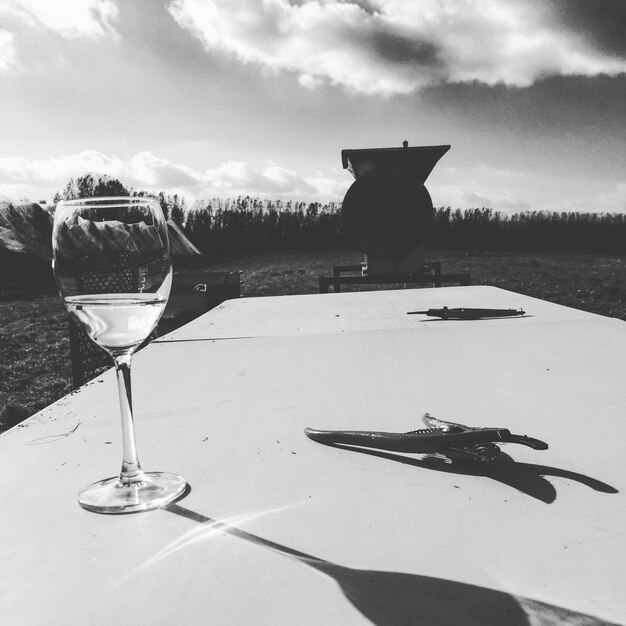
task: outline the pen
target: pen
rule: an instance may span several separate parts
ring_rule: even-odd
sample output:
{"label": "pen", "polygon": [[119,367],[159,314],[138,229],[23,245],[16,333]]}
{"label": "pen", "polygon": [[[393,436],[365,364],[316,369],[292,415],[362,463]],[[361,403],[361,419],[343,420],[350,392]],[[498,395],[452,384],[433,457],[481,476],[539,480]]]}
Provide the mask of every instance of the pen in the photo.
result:
{"label": "pen", "polygon": [[457,319],[462,320],[473,319],[477,319],[489,317],[507,317],[524,315],[526,313],[521,309],[498,309],[476,308],[449,308],[444,306],[442,309],[429,309],[426,311],[411,311],[406,314],[412,314],[425,315],[433,317],[439,317],[443,319]]}

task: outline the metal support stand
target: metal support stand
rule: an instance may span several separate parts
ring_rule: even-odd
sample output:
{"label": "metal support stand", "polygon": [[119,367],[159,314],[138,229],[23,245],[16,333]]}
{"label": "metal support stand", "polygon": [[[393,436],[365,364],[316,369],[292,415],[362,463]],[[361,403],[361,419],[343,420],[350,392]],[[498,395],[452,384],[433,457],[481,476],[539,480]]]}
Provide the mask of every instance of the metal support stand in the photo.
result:
{"label": "metal support stand", "polygon": [[[319,293],[329,293],[331,285],[334,293],[341,293],[341,285],[407,284],[416,285],[429,285],[433,287],[440,287],[445,283],[457,283],[464,286],[471,284],[471,274],[442,274],[440,262],[433,262],[424,264],[424,272],[420,273],[386,274],[368,275],[366,264],[333,266],[333,276],[319,276]],[[354,275],[343,275],[350,272]],[[360,271],[359,275],[353,274]]]}

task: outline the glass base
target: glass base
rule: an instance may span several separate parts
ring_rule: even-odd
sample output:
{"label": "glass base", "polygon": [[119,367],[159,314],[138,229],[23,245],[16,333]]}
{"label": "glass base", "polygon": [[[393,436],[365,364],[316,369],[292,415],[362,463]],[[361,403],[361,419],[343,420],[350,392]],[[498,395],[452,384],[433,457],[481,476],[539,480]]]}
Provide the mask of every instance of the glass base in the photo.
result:
{"label": "glass base", "polygon": [[81,507],[93,512],[108,514],[116,514],[146,511],[159,508],[174,501],[184,493],[187,487],[186,481],[181,477],[174,474],[158,472],[148,472],[143,474],[143,481],[132,484],[126,485],[121,482],[119,477],[113,477],[95,483],[82,490],[78,495],[78,500]]}

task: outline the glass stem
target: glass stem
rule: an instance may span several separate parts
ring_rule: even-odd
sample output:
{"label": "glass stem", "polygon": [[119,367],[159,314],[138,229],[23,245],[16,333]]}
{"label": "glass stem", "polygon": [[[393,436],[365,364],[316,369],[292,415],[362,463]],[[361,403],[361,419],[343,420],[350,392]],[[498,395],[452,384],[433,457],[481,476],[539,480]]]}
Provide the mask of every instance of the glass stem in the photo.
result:
{"label": "glass stem", "polygon": [[126,353],[114,356],[115,367],[118,385],[122,428],[123,456],[122,466],[120,474],[120,480],[122,484],[127,485],[135,484],[143,481],[144,477],[137,455],[132,408],[131,387],[131,354]]}

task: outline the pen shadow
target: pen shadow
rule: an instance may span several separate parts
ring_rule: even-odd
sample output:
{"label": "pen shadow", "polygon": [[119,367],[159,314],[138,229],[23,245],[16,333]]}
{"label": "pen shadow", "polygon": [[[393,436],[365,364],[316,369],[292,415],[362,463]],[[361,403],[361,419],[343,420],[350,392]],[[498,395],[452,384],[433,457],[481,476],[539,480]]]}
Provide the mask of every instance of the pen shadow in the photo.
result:
{"label": "pen shadow", "polygon": [[455,581],[414,574],[394,572],[348,568],[268,540],[225,523],[220,522],[176,504],[172,504],[165,509],[172,513],[206,526],[209,531],[219,530],[308,566],[334,580],[347,600],[371,623],[382,626],[426,626],[447,625],[482,626],[486,624],[497,624],[505,626],[528,626],[542,624],[554,626],[560,624],[613,625],[590,615],[585,615],[571,610],[496,590]]}
{"label": "pen shadow", "polygon": [[399,454],[342,444],[319,442],[323,445],[365,454],[424,469],[461,475],[467,475],[490,478],[549,505],[556,500],[557,494],[556,487],[544,477],[549,476],[562,478],[580,483],[596,491],[611,494],[619,493],[617,489],[606,483],[583,474],[550,466],[517,462],[505,453],[501,453],[494,461],[480,462],[468,460],[457,460],[451,462],[443,457],[422,454],[420,459]]}
{"label": "pen shadow", "polygon": [[433,318],[418,320],[422,323],[427,323],[452,322],[468,322],[484,320],[518,319],[531,318],[536,316],[526,313],[522,315],[500,316],[490,316],[467,318],[463,319],[451,318],[446,319],[444,318]]}

